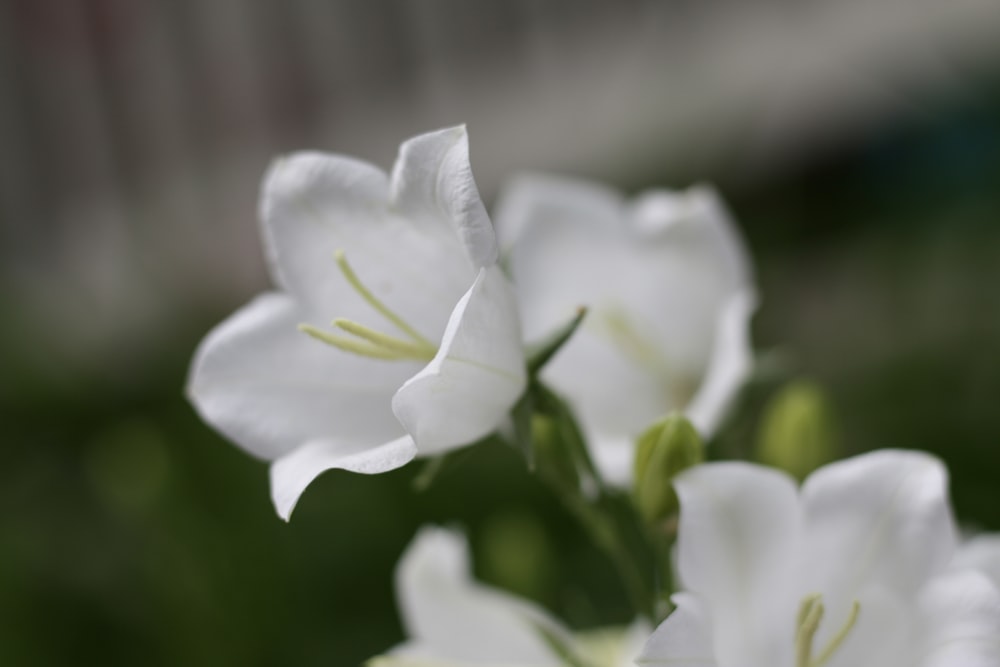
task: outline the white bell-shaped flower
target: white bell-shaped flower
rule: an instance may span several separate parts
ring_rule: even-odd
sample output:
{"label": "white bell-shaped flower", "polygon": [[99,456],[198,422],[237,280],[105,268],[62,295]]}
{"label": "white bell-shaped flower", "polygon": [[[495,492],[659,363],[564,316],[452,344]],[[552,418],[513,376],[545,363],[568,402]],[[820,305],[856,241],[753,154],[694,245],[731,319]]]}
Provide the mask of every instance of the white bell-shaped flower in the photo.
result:
{"label": "white bell-shaped flower", "polygon": [[301,493],[316,476],[331,467],[371,474],[396,468],[418,455],[436,454],[474,441],[494,431],[522,392],[526,382],[518,312],[511,287],[498,266],[494,231],[472,177],[464,126],[418,136],[403,143],[391,176],[365,162],[339,155],[298,153],[277,161],[265,177],[260,206],[263,239],[276,291],[261,295],[214,329],[196,351],[187,392],[202,417],[252,455],[271,461],[272,498],[279,514],[287,520]]}
{"label": "white bell-shaped flower", "polygon": [[678,567],[683,592],[673,596],[678,609],[653,633],[637,664],[683,667],[1000,667],[1000,591],[981,571],[953,567],[957,541],[947,496],[947,473],[940,461],[924,453],[884,450],[821,467],[806,479],[800,490],[789,476],[774,470],[746,463],[713,463],[690,469],[675,482],[681,505],[678,539]]}
{"label": "white bell-shaped flower", "polygon": [[711,436],[750,369],[749,320],[755,307],[750,258],[719,197],[707,186],[678,192],[653,189],[629,201],[613,190],[594,184],[547,176],[525,176],[512,182],[502,194],[495,213],[498,233],[520,303],[526,340],[538,340],[570,319],[581,305],[589,310],[581,327],[543,370],[542,378],[570,402],[591,446],[596,461],[609,481],[627,485],[631,475],[635,440],[652,422],[672,411],[684,412],[705,439]]}

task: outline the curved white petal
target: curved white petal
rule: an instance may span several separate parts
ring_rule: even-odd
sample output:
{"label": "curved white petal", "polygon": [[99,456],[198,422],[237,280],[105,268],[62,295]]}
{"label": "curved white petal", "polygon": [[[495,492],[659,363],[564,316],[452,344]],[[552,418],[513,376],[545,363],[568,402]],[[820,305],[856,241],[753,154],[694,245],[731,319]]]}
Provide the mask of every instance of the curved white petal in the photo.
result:
{"label": "curved white petal", "polygon": [[921,667],[997,667],[1000,663],[1000,592],[986,576],[978,571],[948,573],[932,581],[919,596],[919,608],[924,618],[918,641],[920,649],[917,659],[909,663]]}
{"label": "curved white petal", "polygon": [[497,266],[482,269],[471,288],[455,307],[438,353],[426,367],[403,385],[393,398],[393,409],[397,417],[414,439],[422,455],[432,454],[472,442],[494,431],[505,418],[525,388],[526,374],[516,304],[506,278]]}
{"label": "curved white petal", "polygon": [[569,645],[572,640],[568,633],[538,607],[500,591],[479,584],[471,578],[466,544],[460,536],[442,529],[424,528],[418,534],[401,560],[396,573],[396,586],[403,623],[410,641],[395,651],[394,655],[419,657],[445,664],[506,665],[521,667],[554,667],[560,663],[538,628],[542,628]]}
{"label": "curved white petal", "polygon": [[680,593],[671,596],[676,608],[664,622],[660,624],[649,638],[635,662],[639,665],[682,667],[715,667],[719,664],[716,660],[712,632],[712,625],[708,609],[696,595]]}
{"label": "curved white petal", "polygon": [[747,664],[752,665],[781,664],[788,647],[782,639],[795,614],[800,594],[796,591],[793,577],[798,560],[801,516],[796,485],[787,475],[768,468],[742,463],[715,463],[695,467],[682,474],[675,483],[681,506],[678,536],[678,569],[684,589],[696,594],[711,611],[714,634],[715,656],[721,665]]}
{"label": "curved white petal", "polygon": [[953,569],[974,569],[980,571],[991,579],[998,588],[1000,588],[1000,534],[984,534],[973,537],[959,547],[958,553],[952,563]]}
{"label": "curved white petal", "polygon": [[654,238],[673,229],[689,226],[708,241],[708,245],[720,263],[718,268],[727,273],[736,285],[749,285],[753,280],[753,267],[745,242],[722,200],[714,188],[708,185],[696,185],[684,191],[674,192],[662,190],[647,191],[636,198],[632,205],[633,226],[643,235]]}
{"label": "curved white petal", "polygon": [[881,450],[825,466],[814,473],[804,482],[802,493],[807,530],[805,562],[809,563],[807,582],[810,589],[826,594],[831,601],[849,599],[869,585],[883,585],[905,597],[913,594],[930,577],[944,569],[954,553],[956,538],[947,497],[947,472],[939,460],[925,453],[890,450]]}
{"label": "curved white petal", "polygon": [[355,447],[376,446],[404,435],[389,406],[394,390],[418,367],[414,364],[376,364],[321,344],[297,330],[297,325],[309,318],[287,294],[269,293],[257,297],[211,331],[197,349],[188,380],[187,393],[202,418],[253,455],[267,460],[281,457],[305,443],[334,435]]}
{"label": "curved white petal", "polygon": [[324,326],[337,316],[350,319],[377,330],[400,334],[350,284],[334,259],[340,250],[362,283],[392,310],[429,340],[439,340],[453,306],[476,277],[476,269],[466,256],[462,241],[454,231],[447,232],[448,220],[402,215],[393,208],[387,176],[375,167],[345,156],[305,152],[293,154],[275,162],[264,179],[260,205],[263,238],[275,281],[299,301],[305,310],[322,317]]}
{"label": "curved white petal", "polygon": [[330,440],[324,440],[307,443],[274,461],[270,468],[270,477],[272,501],[279,516],[287,522],[300,496],[314,479],[327,470],[340,469],[363,474],[375,474],[389,471],[404,465],[414,458],[417,452],[415,445],[409,436],[404,436],[393,441],[372,447],[357,448],[356,443],[341,443]]}
{"label": "curved white petal", "polygon": [[335,306],[347,289],[342,280],[336,280],[336,266],[332,263],[333,253],[340,245],[341,227],[384,217],[384,209],[389,197],[388,177],[378,167],[351,157],[303,150],[272,161],[263,179],[258,207],[262,238],[273,279],[278,286],[306,301],[315,301],[318,306]]}
{"label": "curved white petal", "polygon": [[522,241],[521,234],[530,233],[531,227],[537,224],[567,223],[585,228],[617,228],[623,212],[623,200],[620,194],[605,186],[580,180],[542,173],[522,173],[505,184],[494,207],[496,232],[503,254],[507,254]]}
{"label": "curved white petal", "polygon": [[457,235],[462,240],[469,258],[476,267],[487,266],[496,261],[498,253],[493,227],[479,194],[470,165],[467,129],[462,125],[417,136],[403,143],[392,174],[391,188],[394,203],[404,215],[438,222],[444,235]]}
{"label": "curved white petal", "polygon": [[709,438],[719,426],[731,402],[751,372],[753,361],[753,354],[750,339],[750,321],[756,308],[756,295],[748,288],[737,292],[724,303],[717,325],[711,358],[707,372],[696,394],[684,412],[703,437]]}

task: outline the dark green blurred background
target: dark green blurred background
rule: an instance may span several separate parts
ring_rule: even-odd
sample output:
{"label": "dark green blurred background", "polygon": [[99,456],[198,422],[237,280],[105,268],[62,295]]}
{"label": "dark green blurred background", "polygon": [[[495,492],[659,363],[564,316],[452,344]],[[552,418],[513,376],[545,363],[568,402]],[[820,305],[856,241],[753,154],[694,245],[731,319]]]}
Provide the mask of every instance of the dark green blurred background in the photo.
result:
{"label": "dark green blurred background", "polygon": [[515,452],[487,445],[449,469],[431,490],[416,495],[409,486],[417,466],[375,477],[328,472],[306,492],[290,525],[277,519],[268,500],[266,469],[199,422],[182,393],[191,352],[207,330],[267,284],[256,233],[255,189],[271,155],[303,146],[349,152],[389,167],[396,144],[412,134],[460,121],[469,122],[474,171],[489,201],[507,172],[522,168],[558,170],[607,180],[626,190],[714,181],[726,197],[754,252],[763,304],[754,325],[764,368],[714,452],[747,451],[761,407],[783,380],[804,374],[825,384],[834,400],[844,454],[879,447],[921,448],[940,454],[952,469],[956,513],[969,528],[1000,530],[1000,44],[1000,12],[989,3],[959,0],[937,9],[895,2],[620,3],[343,3],[48,1],[10,0],[0,10],[0,440],[0,665],[353,665],[402,639],[391,588],[394,563],[418,525],[433,520],[470,531],[481,577],[535,597],[578,627],[629,621],[627,601],[610,567],[545,491],[526,474]]}

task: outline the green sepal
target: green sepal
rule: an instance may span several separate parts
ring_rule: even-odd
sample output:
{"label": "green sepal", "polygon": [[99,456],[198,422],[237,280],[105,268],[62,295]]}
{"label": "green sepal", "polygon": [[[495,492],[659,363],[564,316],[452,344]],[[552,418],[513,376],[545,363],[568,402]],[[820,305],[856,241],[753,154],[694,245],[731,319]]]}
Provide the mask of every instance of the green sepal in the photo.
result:
{"label": "green sepal", "polygon": [[529,345],[526,352],[528,376],[534,378],[576,331],[582,322],[587,312],[586,307],[580,307],[573,318],[558,329],[551,333],[544,339],[534,344]]}

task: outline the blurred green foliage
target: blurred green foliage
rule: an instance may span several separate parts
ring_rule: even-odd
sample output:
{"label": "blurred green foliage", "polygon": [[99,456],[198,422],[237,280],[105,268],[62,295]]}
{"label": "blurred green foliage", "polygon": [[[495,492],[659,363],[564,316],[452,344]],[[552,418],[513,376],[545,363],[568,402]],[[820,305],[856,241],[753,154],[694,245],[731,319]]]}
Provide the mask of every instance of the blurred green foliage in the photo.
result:
{"label": "blurred green foliage", "polygon": [[[628,620],[629,605],[612,568],[543,487],[526,474],[519,454],[492,443],[445,470],[429,490],[417,494],[410,487],[417,465],[374,478],[332,471],[308,489],[290,525],[277,519],[268,501],[266,466],[251,459],[202,424],[181,394],[191,353],[204,332],[240,304],[216,304],[206,312],[176,312],[177,328],[122,352],[118,363],[105,369],[74,365],[62,357],[57,342],[25,335],[21,304],[0,301],[0,425],[4,455],[0,473],[0,665],[352,665],[401,640],[391,579],[395,560],[423,521],[461,526],[470,532],[482,578],[533,596],[579,628]],[[710,451],[713,457],[748,456],[762,407],[786,378],[804,373],[820,381],[833,397],[846,454],[879,447],[922,448],[942,456],[952,471],[956,513],[967,526],[1000,530],[1000,181],[1000,102],[978,100],[880,135],[811,167],[766,182],[744,183],[734,176],[666,171],[629,188],[716,179],[745,231],[756,260],[763,304],[754,326],[763,369],[742,398],[738,411]]]}

